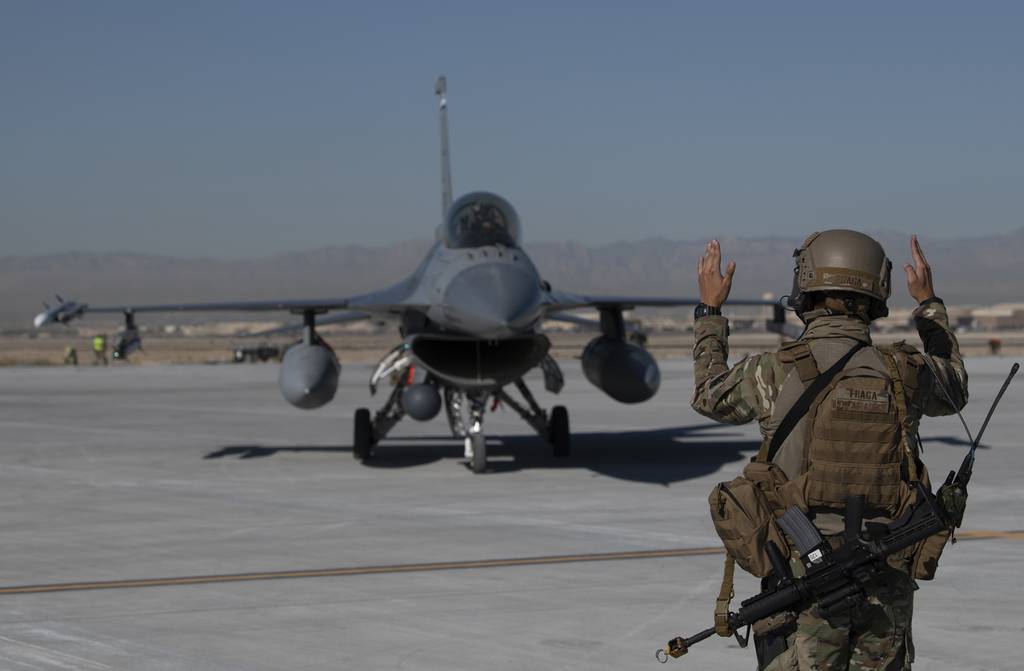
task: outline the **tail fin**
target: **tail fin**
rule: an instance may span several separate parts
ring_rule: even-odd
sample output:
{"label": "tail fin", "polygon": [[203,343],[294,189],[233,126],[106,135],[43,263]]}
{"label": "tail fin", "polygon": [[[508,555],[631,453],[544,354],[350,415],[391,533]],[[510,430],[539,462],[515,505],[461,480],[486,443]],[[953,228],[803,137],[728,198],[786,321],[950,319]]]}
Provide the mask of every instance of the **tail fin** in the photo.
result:
{"label": "tail fin", "polygon": [[442,189],[442,217],[446,214],[452,203],[452,187],[449,151],[449,140],[447,114],[446,77],[442,75],[438,79],[435,86],[435,92],[438,97],[439,105],[441,141],[441,167]]}

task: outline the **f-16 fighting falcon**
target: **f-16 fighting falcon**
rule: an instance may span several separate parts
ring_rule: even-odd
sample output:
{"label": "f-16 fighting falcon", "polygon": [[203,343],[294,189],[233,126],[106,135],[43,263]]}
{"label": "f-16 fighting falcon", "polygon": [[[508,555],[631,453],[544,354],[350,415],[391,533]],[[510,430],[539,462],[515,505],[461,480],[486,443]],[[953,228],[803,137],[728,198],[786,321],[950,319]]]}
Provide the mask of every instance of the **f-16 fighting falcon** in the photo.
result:
{"label": "f-16 fighting falcon", "polygon": [[[659,367],[646,349],[629,341],[622,311],[639,306],[676,306],[697,304],[698,299],[579,295],[556,290],[542,279],[521,245],[521,223],[515,210],[507,200],[490,192],[467,193],[453,203],[448,143],[446,80],[440,76],[436,86],[440,116],[443,219],[436,231],[436,243],[410,276],[390,288],[362,295],[332,298],[204,303],[96,306],[64,300],[35,317],[35,327],[68,322],[89,313],[124,313],[126,323],[113,356],[123,358],[142,345],[134,322],[138,313],[186,311],[287,311],[302,316],[302,340],[286,351],[279,373],[280,392],[289,403],[304,410],[322,407],[334,398],[341,368],[334,350],[319,336],[316,326],[389,316],[398,322],[401,341],[377,366],[369,382],[374,393],[382,380],[394,380],[394,388],[376,414],[363,407],[354,412],[353,453],[360,460],[372,459],[375,447],[406,414],[418,421],[431,420],[444,408],[453,435],[464,440],[466,455],[475,473],[486,469],[486,446],[483,425],[488,402],[499,401],[515,411],[550,444],[555,456],[567,456],[571,447],[567,408],[557,405],[548,412],[541,408],[525,383],[524,375],[539,366],[547,389],[556,394],[564,383],[558,364],[549,355],[550,340],[538,329],[545,318],[584,323],[582,318],[564,312],[580,308],[598,309],[600,334],[587,345],[581,357],[586,378],[620,403],[639,403],[655,395],[660,383]],[[749,305],[764,305],[765,301],[748,301]],[[774,323],[783,321],[777,309]]]}

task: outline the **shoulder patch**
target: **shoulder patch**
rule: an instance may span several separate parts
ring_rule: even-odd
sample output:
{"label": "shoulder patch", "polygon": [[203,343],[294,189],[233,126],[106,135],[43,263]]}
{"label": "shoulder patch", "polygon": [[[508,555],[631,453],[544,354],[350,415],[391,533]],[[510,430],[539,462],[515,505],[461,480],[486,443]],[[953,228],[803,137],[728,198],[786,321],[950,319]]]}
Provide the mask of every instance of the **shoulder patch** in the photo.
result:
{"label": "shoulder patch", "polygon": [[806,356],[810,351],[810,347],[806,342],[800,341],[786,342],[780,347],[776,354],[779,361],[785,364],[792,364],[801,356]]}

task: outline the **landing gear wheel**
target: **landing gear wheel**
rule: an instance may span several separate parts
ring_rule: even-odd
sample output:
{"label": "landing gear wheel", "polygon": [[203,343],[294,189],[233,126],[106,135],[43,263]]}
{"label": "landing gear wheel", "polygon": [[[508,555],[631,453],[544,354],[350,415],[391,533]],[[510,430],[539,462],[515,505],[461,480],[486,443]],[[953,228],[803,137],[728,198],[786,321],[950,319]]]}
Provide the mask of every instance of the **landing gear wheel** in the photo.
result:
{"label": "landing gear wheel", "polygon": [[475,473],[483,473],[486,469],[486,441],[484,433],[474,433],[469,436],[472,444],[471,469]]}
{"label": "landing gear wheel", "polygon": [[365,408],[361,408],[356,410],[354,417],[353,448],[353,456],[360,461],[367,461],[372,455],[374,442],[372,424],[369,410]]}
{"label": "landing gear wheel", "polygon": [[555,406],[552,410],[549,422],[548,439],[552,446],[553,450],[553,456],[559,458],[569,457],[570,451],[571,439],[568,412],[564,406]]}

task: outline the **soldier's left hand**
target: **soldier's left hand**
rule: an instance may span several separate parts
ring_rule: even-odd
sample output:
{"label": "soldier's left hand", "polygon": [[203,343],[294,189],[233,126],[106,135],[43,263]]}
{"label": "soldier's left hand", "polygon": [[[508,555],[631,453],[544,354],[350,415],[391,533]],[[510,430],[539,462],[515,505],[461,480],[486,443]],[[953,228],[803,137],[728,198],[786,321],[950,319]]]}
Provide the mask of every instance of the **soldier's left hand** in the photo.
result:
{"label": "soldier's left hand", "polygon": [[945,483],[939,489],[936,496],[950,521],[957,527],[961,527],[965,511],[968,494],[966,488],[957,483]]}
{"label": "soldier's left hand", "polygon": [[724,276],[721,271],[721,252],[720,243],[716,240],[712,240],[706,247],[704,255],[699,259],[697,267],[700,298],[704,304],[718,308],[726,301],[731,290],[732,280],[737,266],[734,261],[728,262]]}

